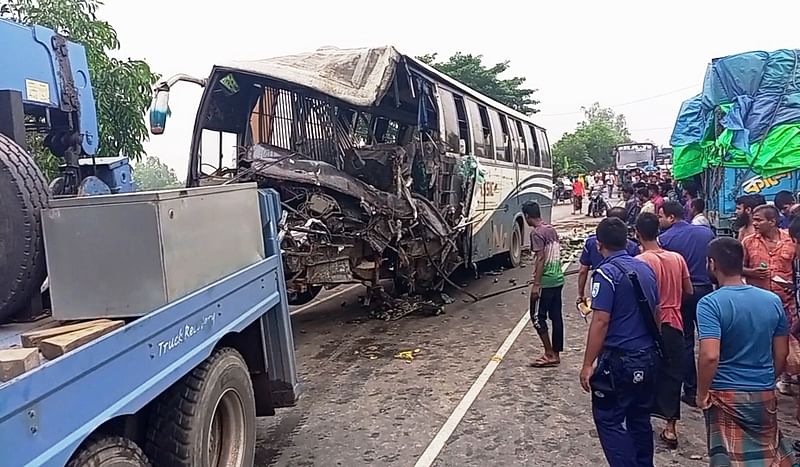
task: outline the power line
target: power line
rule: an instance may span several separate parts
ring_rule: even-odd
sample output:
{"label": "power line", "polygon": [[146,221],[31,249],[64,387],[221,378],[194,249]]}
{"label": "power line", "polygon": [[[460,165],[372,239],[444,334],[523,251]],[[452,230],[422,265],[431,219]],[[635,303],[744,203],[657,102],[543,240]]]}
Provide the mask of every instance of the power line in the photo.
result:
{"label": "power line", "polygon": [[[688,86],[678,89],[642,98],[609,106],[612,108],[626,106],[659,98],[680,92],[690,89],[696,89],[698,85],[694,84],[695,85]],[[536,117],[548,117],[572,115],[585,113],[582,111],[575,111],[573,112],[568,112],[552,114],[537,114]]]}

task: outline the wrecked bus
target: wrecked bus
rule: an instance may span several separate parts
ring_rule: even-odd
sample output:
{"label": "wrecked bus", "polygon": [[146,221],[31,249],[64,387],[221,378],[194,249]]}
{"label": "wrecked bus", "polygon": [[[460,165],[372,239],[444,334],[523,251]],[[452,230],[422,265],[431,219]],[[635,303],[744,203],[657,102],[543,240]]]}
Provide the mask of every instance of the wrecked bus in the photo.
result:
{"label": "wrecked bus", "polygon": [[280,225],[287,289],[292,305],[310,302],[322,288],[360,282],[379,292],[382,279],[393,279],[396,292],[417,293],[440,289],[448,275],[461,265],[473,268],[478,261],[502,254],[511,266],[519,265],[526,229],[519,206],[528,199],[538,201],[549,220],[552,201],[552,176],[550,150],[545,131],[526,116],[487,97],[392,47],[353,49],[325,48],[310,53],[214,66],[207,80],[180,75],[160,83],[155,89],[151,116],[151,132],[161,134],[167,119],[170,87],[182,80],[205,86],[194,126],[186,186],[252,182],[279,191],[284,209]]}

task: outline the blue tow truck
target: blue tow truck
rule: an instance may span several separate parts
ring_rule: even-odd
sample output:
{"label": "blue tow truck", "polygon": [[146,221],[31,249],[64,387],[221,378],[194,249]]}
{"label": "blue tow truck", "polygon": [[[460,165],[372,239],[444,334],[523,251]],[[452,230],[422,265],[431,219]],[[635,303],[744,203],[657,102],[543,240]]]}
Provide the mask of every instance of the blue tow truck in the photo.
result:
{"label": "blue tow truck", "polygon": [[[254,186],[187,188],[162,192],[134,193],[127,158],[96,158],[97,124],[85,49],[46,28],[25,26],[0,19],[0,196],[0,224],[0,355],[16,349],[45,360],[0,384],[0,466],[253,466],[257,416],[274,414],[276,408],[294,405],[299,395],[290,320],[277,227],[282,214],[278,193]],[[24,336],[107,317],[118,327],[85,343],[74,334],[55,356],[25,348]],[[245,245],[192,244],[199,237],[227,239],[241,229],[215,223],[216,213],[205,215],[212,209],[222,209],[250,222],[247,263],[231,271],[229,258]],[[63,159],[62,174],[48,188],[26,149],[26,134],[32,130],[44,133],[46,146]],[[219,194],[235,192],[244,202],[213,205]],[[5,375],[13,363],[0,358],[0,372]]]}

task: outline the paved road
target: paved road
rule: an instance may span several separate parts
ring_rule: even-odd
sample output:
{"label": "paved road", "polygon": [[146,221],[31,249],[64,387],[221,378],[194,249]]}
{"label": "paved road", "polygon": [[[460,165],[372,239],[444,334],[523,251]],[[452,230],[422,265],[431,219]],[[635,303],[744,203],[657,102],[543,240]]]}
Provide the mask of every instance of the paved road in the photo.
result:
{"label": "paved road", "polygon": [[[444,444],[434,461],[435,466],[477,466],[502,465],[555,466],[605,465],[591,420],[589,400],[577,381],[586,327],[573,305],[576,294],[575,276],[571,276],[564,289],[567,347],[561,368],[533,369],[527,364],[539,354],[539,341],[529,323],[502,359],[497,356],[498,350],[528,309],[527,291],[513,292],[476,303],[465,303],[462,295],[452,294],[458,300],[446,308],[446,313],[437,317],[413,316],[390,322],[367,320],[354,304],[359,291],[347,292],[293,316],[299,371],[305,394],[297,406],[260,420],[256,466],[414,466],[488,364],[497,367]],[[703,423],[699,412],[687,409],[680,429],[681,447],[673,452],[659,448],[657,465],[704,465]],[[529,278],[529,266],[504,272],[502,276],[485,276],[469,284],[470,292],[482,294]],[[554,212],[554,225],[566,231],[587,220],[570,216],[569,207],[561,205]],[[409,363],[393,357],[398,351],[420,349],[415,359]],[[782,412],[790,413],[787,400]]]}

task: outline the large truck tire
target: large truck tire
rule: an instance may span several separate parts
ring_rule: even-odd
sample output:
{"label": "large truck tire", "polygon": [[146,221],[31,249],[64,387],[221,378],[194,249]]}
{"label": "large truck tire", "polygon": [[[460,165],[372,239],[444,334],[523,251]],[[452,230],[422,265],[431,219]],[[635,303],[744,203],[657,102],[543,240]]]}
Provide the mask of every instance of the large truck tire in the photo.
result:
{"label": "large truck tire", "polygon": [[151,467],[150,463],[142,450],[132,441],[126,438],[118,436],[95,436],[84,442],[69,462],[66,467]]}
{"label": "large truck tire", "polygon": [[46,269],[41,220],[41,210],[47,206],[48,198],[48,191],[44,177],[31,156],[7,136],[0,134],[0,323],[6,322],[15,314],[27,307],[33,294],[40,292],[40,288],[46,276]]}
{"label": "large truck tire", "polygon": [[148,423],[146,451],[154,465],[160,467],[250,467],[254,464],[256,420],[255,397],[249,372],[243,357],[233,348],[221,348],[158,398],[151,409]]}

